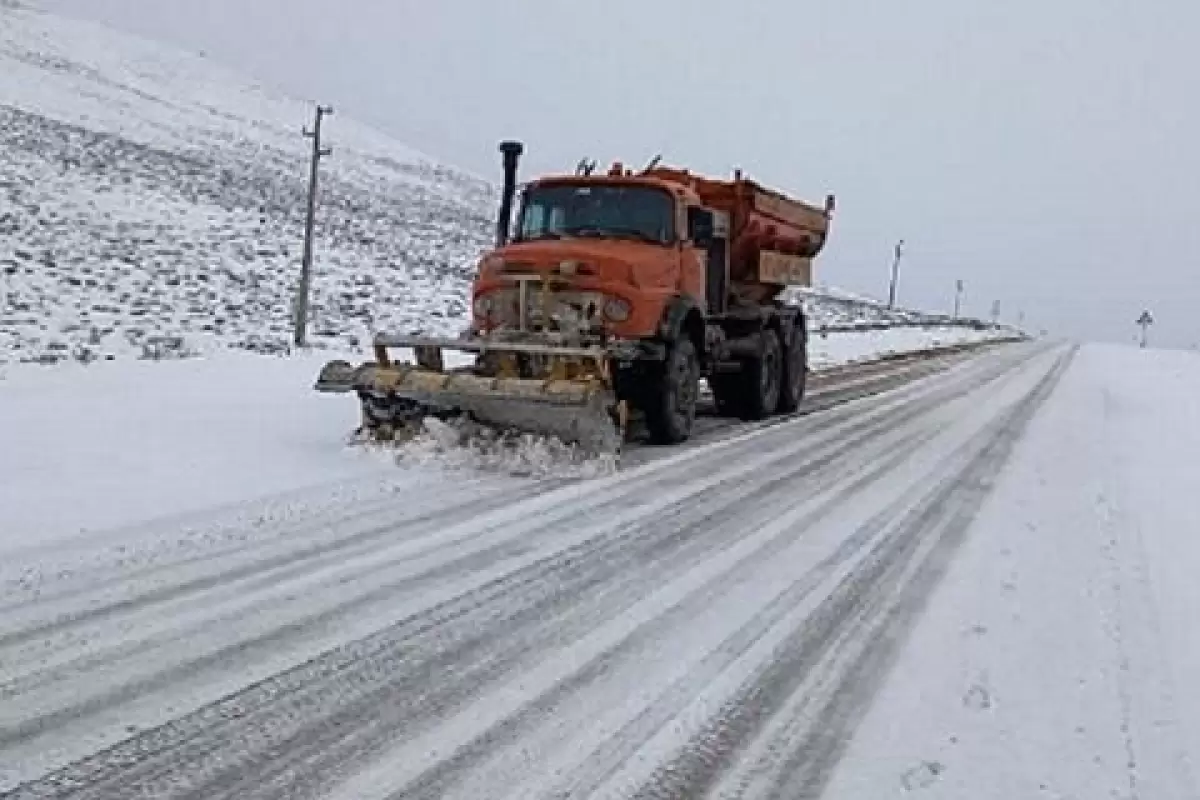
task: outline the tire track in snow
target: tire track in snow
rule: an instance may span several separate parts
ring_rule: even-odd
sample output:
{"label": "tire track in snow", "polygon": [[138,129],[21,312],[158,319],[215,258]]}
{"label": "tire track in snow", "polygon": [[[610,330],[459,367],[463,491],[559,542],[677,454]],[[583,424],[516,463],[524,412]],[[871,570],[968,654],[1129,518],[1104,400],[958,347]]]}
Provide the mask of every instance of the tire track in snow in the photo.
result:
{"label": "tire track in snow", "polygon": [[[922,358],[915,356],[811,372],[803,404],[796,412],[749,423],[735,419],[715,416],[715,409],[708,408],[709,415],[698,416],[693,436],[676,450],[680,451],[706,447],[729,437],[790,423],[798,418],[818,413],[853,400],[865,398],[897,388],[972,360],[996,345],[981,345],[974,348],[948,352]],[[627,466],[647,463],[660,457],[661,450],[636,444],[623,455],[622,463]]]}
{"label": "tire track in snow", "polygon": [[[332,735],[317,742],[294,741],[286,745],[276,745],[277,749],[290,753],[320,753],[316,761],[305,765],[312,773],[332,778],[334,768],[347,757],[338,751],[338,739],[343,736],[337,725],[326,725],[324,729]],[[238,783],[233,787],[206,784],[196,795],[205,797],[238,796],[250,791],[257,796],[295,797],[299,787],[289,785],[276,796],[263,790],[262,776],[249,775],[236,765],[226,766],[226,772],[237,775]],[[667,515],[670,524],[654,531],[641,524],[634,531],[637,543],[653,539],[652,535],[664,532],[684,530],[701,520],[714,525],[711,531],[719,531],[723,522],[734,514],[727,510],[723,516],[714,518],[704,506],[688,506],[688,516],[682,517],[675,513]],[[389,710],[377,727],[384,727],[392,739],[407,732],[407,726],[420,716],[421,710],[405,705]],[[374,698],[368,698],[367,702],[352,708],[346,716],[359,722],[348,738],[352,741],[350,750],[361,757],[368,748],[361,743],[365,736],[361,722],[363,714],[370,715]],[[517,639],[519,632],[510,627],[497,628],[497,635],[506,639]],[[924,411],[945,401],[943,394],[939,393],[922,403]],[[834,450],[839,452],[858,443],[853,440],[838,439]],[[905,420],[897,415],[889,415],[885,426],[892,427]],[[652,581],[662,581],[665,569],[659,568],[649,576]],[[469,679],[463,678],[462,683],[477,689],[476,682],[478,676],[472,674]],[[385,696],[395,693],[396,687],[381,687],[376,691]],[[436,706],[440,713],[445,713],[451,706],[440,699]],[[636,563],[643,561],[644,554],[631,552],[627,555]],[[748,524],[760,524],[771,516],[768,512],[760,519],[747,519]],[[680,565],[677,558],[665,565],[672,568],[689,567],[690,563]],[[754,496],[745,497],[746,506],[754,507],[759,498]],[[879,429],[872,428],[862,440],[869,442]],[[559,626],[557,636],[561,639],[569,639],[565,630]],[[886,449],[894,442],[880,442],[880,449]],[[376,740],[369,749],[376,749],[384,743]],[[832,476],[834,486],[844,478],[840,476]],[[457,684],[449,688],[459,692],[462,687]],[[598,622],[590,621],[583,629]],[[310,784],[304,788],[311,791],[314,787]],[[258,721],[257,725],[264,728],[263,721]],[[621,570],[615,570],[612,574],[619,575]],[[468,621],[467,625],[474,628],[474,623]],[[825,468],[827,462],[816,465]],[[528,649],[522,645],[513,649]],[[414,643],[408,642],[409,647],[415,647]],[[736,487],[728,487],[736,493]],[[277,759],[283,763],[289,759]],[[439,796],[436,792],[429,796]],[[590,554],[594,557],[602,554]]]}
{"label": "tire track in snow", "polygon": [[[154,687],[144,683],[139,685],[119,684],[117,695],[99,698],[99,708],[76,705],[48,720],[44,717],[38,718],[35,723],[38,727],[12,732],[16,738],[43,730],[52,723],[66,724],[78,715],[91,713],[119,702],[132,694],[143,693]],[[847,430],[865,428],[864,437],[869,439],[879,428],[896,423],[894,418],[881,412],[864,420],[854,419]],[[176,665],[168,674],[158,676],[154,686],[168,686],[182,674],[193,672],[200,664],[194,662]],[[640,528],[641,517],[637,516],[623,538],[634,535],[640,540],[646,540],[646,532]],[[846,442],[843,438],[830,435],[830,450],[835,452],[845,446]],[[743,470],[742,484],[757,479],[758,468],[752,468]],[[693,509],[695,519],[703,517],[709,510],[707,506],[698,506]],[[520,585],[542,582],[542,574],[536,573]],[[937,394],[926,402],[933,404],[941,401],[941,394]],[[692,494],[686,492],[678,503],[686,503]],[[524,538],[533,535],[526,527]],[[665,516],[672,520],[676,515],[672,512]],[[684,520],[674,519],[672,525],[677,525]]]}
{"label": "tire track in snow", "polygon": [[[645,797],[688,797],[703,796],[703,785],[679,780],[688,774],[684,763],[674,763],[663,768],[662,775],[670,776],[664,784],[648,783],[642,787],[653,786],[656,791],[646,791]],[[593,759],[576,770],[571,782],[556,786],[552,796],[591,796],[599,787],[594,775],[588,776],[588,772],[599,773],[607,766],[601,750],[594,754]],[[907,501],[902,498],[894,507],[881,514],[842,543],[842,547],[857,551],[886,527],[885,522],[896,509],[904,506]],[[808,597],[812,590],[807,581],[815,575],[811,571],[776,598],[776,603],[772,608],[795,612],[797,606]],[[609,750],[621,750],[616,763],[633,759],[637,747],[646,743],[629,728],[623,728],[619,734],[613,734],[608,740]],[[827,602],[818,609],[804,609],[804,626],[810,627],[823,621],[828,625],[831,632],[844,629],[849,622],[844,615],[825,612]],[[697,748],[693,751],[685,750],[689,757],[714,757],[714,753],[724,753],[720,746],[713,743],[721,738],[710,732],[698,732],[689,743]],[[764,711],[762,707],[731,700],[730,706],[755,719]],[[701,686],[712,679],[712,671],[694,677],[697,683],[685,688],[684,693],[701,695]],[[626,783],[622,788],[600,796],[629,797],[635,784]],[[663,717],[652,723],[665,731],[667,719]],[[687,714],[675,707],[674,712],[686,719]],[[393,796],[398,797],[411,796],[406,790]],[[465,792],[446,796],[471,796],[470,792]],[[748,631],[744,628],[737,631],[737,636],[745,635]],[[816,659],[817,654],[805,653],[808,658]],[[861,588],[861,581],[854,581],[855,588]],[[628,741],[627,736],[638,737],[633,741]],[[780,658],[777,650],[771,658]],[[747,686],[758,687],[756,683],[750,682]],[[879,550],[880,543],[871,552]],[[521,796],[518,791],[511,796]],[[891,562],[885,559],[879,559],[885,563]]]}
{"label": "tire track in snow", "polygon": [[[396,792],[393,797],[472,797],[487,792],[487,787],[505,786],[507,796],[591,796],[590,792],[596,785],[580,786],[579,775],[591,766],[602,764],[605,759],[594,751],[591,761],[577,766],[572,773],[576,779],[569,784],[555,785],[551,791],[544,786],[512,786],[505,779],[516,779],[522,774],[519,753],[515,757],[508,776],[500,773],[489,776],[482,776],[468,786],[454,787],[454,791],[448,790],[449,782],[424,786],[418,783],[405,784],[404,789]],[[545,758],[545,751],[539,748],[539,744],[546,744],[527,737],[516,738],[522,748],[528,748],[530,752],[539,754],[539,765],[545,773],[552,771],[557,765],[541,763]],[[621,739],[630,732],[628,728],[622,728],[619,733],[615,730],[606,730],[607,741],[618,749],[625,748],[630,751],[635,745]],[[420,757],[419,746],[392,754],[399,764]],[[372,777],[366,777],[352,785],[355,791],[349,796],[359,796],[358,791],[366,792],[370,787]],[[793,583],[792,590],[796,592],[796,601],[804,597],[806,587],[798,587]],[[545,698],[545,702],[554,707],[559,714],[565,713],[562,706],[553,702],[552,698]],[[694,682],[684,693],[698,693],[702,687]],[[588,721],[585,716],[572,721],[586,725]],[[381,796],[379,792],[367,792],[364,796],[370,797]],[[563,725],[565,735],[569,735],[569,721]],[[604,670],[612,670],[612,663],[604,663]],[[700,622],[700,618],[690,620],[693,627]],[[625,792],[617,791],[614,796],[628,796]],[[746,633],[744,629],[737,629],[738,634]],[[701,683],[707,680],[707,676],[701,679]],[[464,751],[459,749],[460,758]],[[679,796],[693,796],[685,793]],[[502,741],[504,736],[496,736]]]}
{"label": "tire track in snow", "polygon": [[[72,766],[27,790],[78,785],[82,796],[135,796],[139,786],[169,795],[186,787],[203,791],[199,796],[303,796],[321,786],[310,769],[331,776],[391,744],[409,725],[411,735],[422,736],[436,729],[441,715],[486,691],[482,681],[497,681],[584,637],[595,627],[614,623],[656,585],[682,578],[736,545],[735,519],[749,532],[762,528],[797,502],[794,492],[826,492],[864,469],[862,459],[918,449],[938,423],[935,413],[967,385],[1004,378],[1022,365],[1023,356],[995,354],[927,383],[815,416],[794,426],[796,438],[746,435],[695,453],[680,453],[662,460],[684,465],[694,460],[698,469],[676,473],[657,461],[625,478],[561,490],[529,499],[516,513],[496,512],[455,529],[467,556],[482,557],[488,546],[519,543],[535,551],[492,566],[434,558],[406,581],[425,577],[430,590],[406,620],[258,684]],[[591,520],[594,513],[603,519],[564,534],[561,527],[573,516]],[[635,657],[640,644],[619,645],[631,636],[627,631],[612,653]],[[690,601],[702,607],[716,589],[709,583]],[[695,625],[695,614],[681,613],[680,626]],[[229,663],[213,665],[236,669],[236,646]],[[409,710],[388,715],[388,704]],[[435,586],[444,579],[450,582],[440,594]],[[380,594],[402,590],[398,582]],[[555,503],[572,509],[556,513]],[[229,752],[236,742],[245,752]]]}
{"label": "tire track in snow", "polygon": [[[447,509],[444,504],[412,515],[393,498],[365,509],[341,510],[335,520],[326,515],[290,527],[286,541],[271,540],[260,545],[249,543],[235,548],[123,574],[64,592],[41,594],[33,604],[27,601],[0,607],[0,612],[19,626],[0,634],[0,648],[10,647],[82,624],[169,600],[200,594],[212,588],[247,578],[260,579],[290,567],[306,570],[319,560],[333,562],[347,555],[369,550],[385,540],[395,538],[398,530],[413,538],[438,528],[521,500],[558,487],[562,481],[538,485],[497,489],[482,497],[469,499],[468,504]],[[351,527],[353,533],[330,540],[319,535],[333,525]],[[105,589],[113,589],[127,596],[109,601],[104,600]],[[247,559],[247,555],[261,548],[269,553],[261,559]],[[18,625],[24,615],[36,620],[23,628]],[[161,585],[153,589],[147,578],[159,578]],[[314,539],[305,547],[296,547],[297,540]]]}
{"label": "tire track in snow", "polygon": [[760,758],[748,766],[744,761],[724,788],[737,791],[718,791],[720,797],[818,798],[833,773],[839,757],[885,677],[889,665],[943,575],[1022,432],[1071,363],[1074,348],[1054,364],[1025,397],[989,425],[959,451],[939,483],[913,509],[894,517],[901,509],[892,506],[873,523],[893,529],[858,570],[828,599],[833,617],[854,618],[854,625],[845,627],[844,636],[832,647],[835,666],[807,687],[807,676],[797,667],[807,643],[801,635],[795,636],[770,668],[763,682],[791,681],[789,716],[777,721],[757,745]]}
{"label": "tire track in snow", "polygon": [[[10,613],[8,619],[13,630],[0,636],[0,649],[54,633],[63,633],[72,626],[172,599],[191,602],[200,598],[189,596],[189,592],[199,593],[215,587],[225,588],[236,579],[251,578],[257,583],[287,579],[288,573],[271,574],[270,569],[292,566],[296,573],[311,569],[315,559],[321,556],[331,561],[358,551],[366,551],[383,539],[392,538],[401,522],[408,528],[424,523],[431,528],[454,523],[444,510],[440,513],[426,513],[409,520],[396,520],[394,504],[364,514],[376,520],[376,527],[365,529],[331,542],[319,542],[311,547],[288,550],[257,562],[228,564],[228,560],[244,554],[242,547],[232,554],[222,553],[203,575],[186,580],[180,580],[154,591],[148,591],[107,604],[87,603],[86,589],[68,593],[67,599],[73,600],[85,594],[85,604],[78,609],[53,605],[64,601],[62,597],[49,597],[21,609],[38,621],[30,627],[20,628],[20,614]],[[490,502],[485,501],[465,510],[463,516],[472,516],[553,488],[553,484],[539,488],[520,490],[516,496],[500,497]],[[146,575],[135,573],[127,576],[125,585],[141,586]],[[285,547],[311,531],[302,529],[289,536]],[[318,530],[331,524],[328,519],[321,519],[308,527]],[[153,571],[170,571],[178,567],[160,567]],[[251,591],[256,587],[253,583],[243,587],[243,591]],[[405,530],[406,536],[416,536],[418,531]],[[133,576],[140,579],[138,583],[128,582]]]}
{"label": "tire track in snow", "polygon": [[[639,629],[584,670],[503,724],[503,730],[488,731],[450,760],[442,763],[394,797],[429,798],[445,796],[457,773],[471,768],[487,755],[487,748],[497,740],[520,736],[522,725],[536,722],[537,712],[557,708],[562,697],[592,681],[597,670],[611,670],[618,658],[636,654],[638,648],[667,633],[674,624],[686,624],[696,605],[714,601],[717,588],[710,584],[685,605],[677,606]],[[762,485],[778,491],[788,484],[822,495],[820,502],[804,507],[805,515],[789,514],[785,518],[789,526],[801,529],[818,521],[907,458],[906,450],[926,442],[934,434],[927,430],[922,433],[911,432],[903,441],[875,441],[871,452],[881,460],[869,467],[862,464],[831,482],[834,489],[795,483],[795,475],[786,475]],[[570,796],[586,795],[613,766],[631,755],[644,736],[636,731],[663,724],[678,710],[676,704],[709,678],[690,675],[690,681],[677,682],[663,697],[615,735],[594,756],[592,761],[577,770],[569,792]],[[704,667],[708,676],[714,675],[746,649],[765,626],[764,616],[776,619],[789,608],[778,601],[723,643]],[[864,542],[862,535],[845,540],[838,551],[793,586],[797,600],[809,592],[822,574],[826,574],[851,557]],[[739,561],[723,580],[747,580],[761,560],[777,556],[793,541],[785,535],[778,535],[763,547],[756,560]],[[892,417],[889,424],[895,428],[930,411],[926,406]],[[759,524],[769,527],[776,520],[769,514],[761,521],[749,520],[748,529]],[[845,449],[854,449],[860,442],[848,440],[842,443]],[[491,782],[485,779],[478,781],[481,792]],[[537,752],[536,741],[526,745]],[[709,519],[705,522],[720,524],[725,521]]]}
{"label": "tire track in snow", "polygon": [[[489,730],[450,760],[442,763],[396,797],[440,798],[462,773],[491,755],[487,749],[496,742],[522,734],[522,728],[540,723],[539,714],[548,713],[566,696],[597,680],[601,671],[612,669],[618,661],[634,658],[677,625],[694,622],[703,607],[719,600],[721,588],[712,580],[682,602],[644,624],[584,669],[502,724],[498,730]],[[726,639],[705,660],[702,673],[687,676],[611,738],[591,762],[573,776],[572,793],[581,792],[581,784],[591,782],[591,790],[649,737],[649,733],[669,721],[696,689],[720,673],[790,609],[789,604],[778,599],[747,624]],[[897,466],[906,456],[894,453],[831,494],[824,496],[819,504],[802,517],[788,516],[788,526],[793,529],[819,520],[860,489]],[[747,581],[764,560],[782,554],[795,540],[783,533],[770,540],[752,558],[739,561],[721,577],[725,581]],[[795,601],[809,594],[823,577],[850,559],[861,542],[854,538],[793,585]],[[919,445],[933,435],[928,432],[896,442],[898,448]]]}

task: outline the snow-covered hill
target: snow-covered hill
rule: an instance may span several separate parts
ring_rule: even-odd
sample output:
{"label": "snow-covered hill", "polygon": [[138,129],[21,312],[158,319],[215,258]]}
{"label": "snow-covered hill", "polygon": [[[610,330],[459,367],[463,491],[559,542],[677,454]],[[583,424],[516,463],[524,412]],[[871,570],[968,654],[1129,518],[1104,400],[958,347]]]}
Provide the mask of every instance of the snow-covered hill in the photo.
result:
{"label": "snow-covered hill", "polygon": [[[79,360],[156,352],[175,341],[188,351],[225,345],[269,352],[288,348],[292,306],[300,259],[309,143],[299,132],[312,118],[313,104],[281,96],[198,55],[57,15],[20,9],[0,2],[0,243],[0,362]],[[467,321],[466,290],[475,258],[490,240],[497,188],[489,180],[456,170],[337,113],[326,121],[326,140],[335,152],[322,162],[310,339],[316,347],[355,348],[375,328],[455,334]],[[836,293],[807,291],[803,296],[815,326],[914,317]]]}
{"label": "snow-covered hill", "polygon": [[[139,352],[153,335],[184,335],[197,347],[207,342],[271,348],[286,344],[302,237],[308,142],[299,133],[312,116],[312,104],[280,97],[195,55],[63,17],[0,6],[0,272],[3,276],[0,347],[11,358],[63,355],[86,348],[98,355]],[[335,113],[325,127],[334,155],[323,161],[313,306],[313,342],[344,345],[379,320],[403,328],[457,329],[451,321],[465,312],[461,290],[477,250],[488,242],[494,190],[487,182],[439,163]]]}

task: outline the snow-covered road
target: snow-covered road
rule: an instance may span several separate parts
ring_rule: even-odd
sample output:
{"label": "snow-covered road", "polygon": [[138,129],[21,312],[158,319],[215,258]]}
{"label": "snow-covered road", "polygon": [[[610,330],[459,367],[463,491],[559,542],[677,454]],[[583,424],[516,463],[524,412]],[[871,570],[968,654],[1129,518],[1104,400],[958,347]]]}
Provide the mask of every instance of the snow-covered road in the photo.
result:
{"label": "snow-covered road", "polygon": [[857,733],[828,789],[828,796],[842,800],[1010,800],[1017,797],[1050,800],[1191,800],[1200,796],[1200,592],[1197,587],[1200,558],[1200,354],[1092,344],[1082,348],[1057,390],[1033,422],[971,529],[970,535]]}
{"label": "snow-covered road", "polygon": [[1069,360],[1070,350],[1030,343],[1000,347],[890,392],[841,404],[786,423],[662,455],[608,477],[572,482],[493,477],[451,484],[435,472],[416,472],[390,490],[274,518],[237,519],[203,532],[132,530],[127,548],[114,532],[94,552],[17,551],[0,568],[0,791],[26,782],[13,797],[352,798],[814,796],[831,776],[842,746],[884,675],[884,665],[965,532],[1010,447]]}

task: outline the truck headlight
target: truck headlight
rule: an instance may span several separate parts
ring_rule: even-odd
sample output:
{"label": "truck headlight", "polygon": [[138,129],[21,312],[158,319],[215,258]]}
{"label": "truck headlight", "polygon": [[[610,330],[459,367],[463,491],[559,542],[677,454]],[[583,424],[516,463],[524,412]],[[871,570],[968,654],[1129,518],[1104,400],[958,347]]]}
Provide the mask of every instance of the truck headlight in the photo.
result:
{"label": "truck headlight", "polygon": [[628,319],[631,309],[630,304],[622,298],[614,297],[608,297],[605,302],[603,310],[605,317],[614,322],[623,322]]}

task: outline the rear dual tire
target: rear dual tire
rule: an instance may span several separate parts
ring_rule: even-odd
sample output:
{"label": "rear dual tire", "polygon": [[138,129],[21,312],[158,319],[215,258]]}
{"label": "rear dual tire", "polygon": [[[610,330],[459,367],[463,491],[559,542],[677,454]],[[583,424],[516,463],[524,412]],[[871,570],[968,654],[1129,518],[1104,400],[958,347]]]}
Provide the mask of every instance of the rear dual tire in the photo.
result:
{"label": "rear dual tire", "polygon": [[806,389],[807,369],[807,360],[806,335],[801,318],[791,327],[782,362],[781,388],[776,411],[781,414],[791,414],[799,409]]}
{"label": "rear dual tire", "polygon": [[736,373],[713,375],[709,380],[719,413],[724,416],[738,417],[747,421],[760,421],[777,413],[788,414],[797,410],[803,398],[806,383],[807,363],[803,330],[798,326],[793,326],[785,343],[778,330],[766,329],[761,332],[759,352],[756,356],[745,361],[741,370]]}

